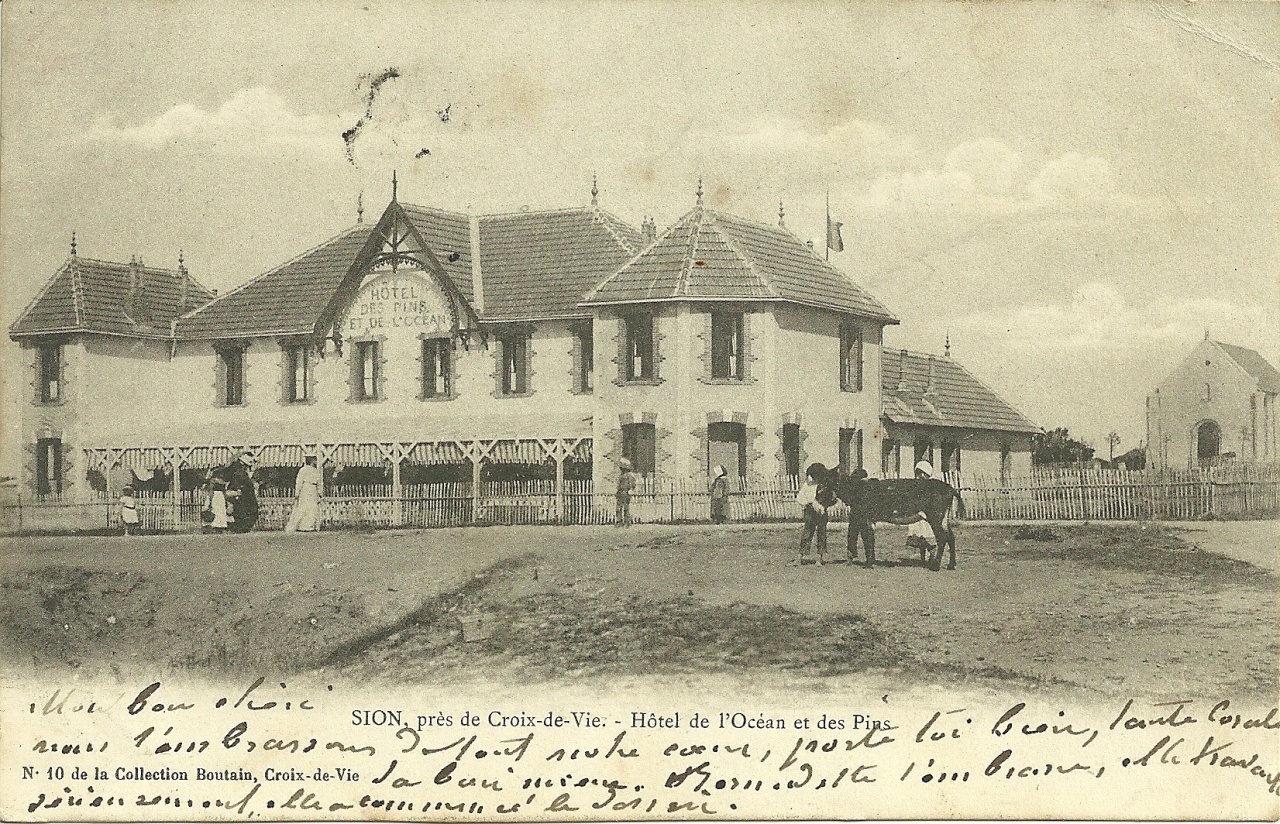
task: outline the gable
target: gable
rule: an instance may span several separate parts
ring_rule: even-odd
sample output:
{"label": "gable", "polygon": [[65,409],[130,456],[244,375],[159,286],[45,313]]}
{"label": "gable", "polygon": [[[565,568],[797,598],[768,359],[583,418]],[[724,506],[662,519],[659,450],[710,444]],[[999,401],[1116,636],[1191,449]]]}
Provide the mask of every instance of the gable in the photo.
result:
{"label": "gable", "polygon": [[367,335],[384,328],[382,322],[419,326],[437,330],[447,317],[449,334],[475,329],[478,325],[478,318],[471,305],[403,209],[393,200],[369,235],[315,323],[312,332],[318,340],[331,335],[338,340],[345,334],[344,324]]}

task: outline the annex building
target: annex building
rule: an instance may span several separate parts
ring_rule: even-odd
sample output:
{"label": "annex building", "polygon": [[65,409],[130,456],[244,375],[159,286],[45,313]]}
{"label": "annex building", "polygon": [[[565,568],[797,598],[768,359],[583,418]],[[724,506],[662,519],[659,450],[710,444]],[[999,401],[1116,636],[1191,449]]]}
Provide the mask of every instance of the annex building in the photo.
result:
{"label": "annex building", "polygon": [[591,201],[589,207],[473,216],[391,200],[376,223],[359,223],[230,292],[215,296],[185,270],[106,262],[71,254],[10,330],[31,369],[23,420],[25,484],[32,493],[74,496],[102,490],[123,471],[192,489],[203,472],[249,449],[263,468],[299,466],[310,450],[332,469],[404,483],[535,478],[614,480],[623,456],[644,476],[703,479],[719,463],[734,477],[798,475],[810,461],[866,468],[873,474],[909,475],[916,459],[931,458],[947,471],[1026,475],[1034,425],[950,358],[884,348],[883,329],[899,322],[886,307],[789,231],[704,207],[700,188],[695,206],[661,234],[650,219],[638,231]]}

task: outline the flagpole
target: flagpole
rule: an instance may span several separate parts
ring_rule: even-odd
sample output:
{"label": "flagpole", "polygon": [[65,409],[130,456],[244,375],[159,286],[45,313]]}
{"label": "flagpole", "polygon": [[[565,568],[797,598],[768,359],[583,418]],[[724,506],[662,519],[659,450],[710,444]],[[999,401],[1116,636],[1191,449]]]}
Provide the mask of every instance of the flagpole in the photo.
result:
{"label": "flagpole", "polygon": [[825,234],[824,242],[825,252],[825,259],[829,262],[830,248],[830,206],[829,187],[826,192],[826,223],[824,228]]}

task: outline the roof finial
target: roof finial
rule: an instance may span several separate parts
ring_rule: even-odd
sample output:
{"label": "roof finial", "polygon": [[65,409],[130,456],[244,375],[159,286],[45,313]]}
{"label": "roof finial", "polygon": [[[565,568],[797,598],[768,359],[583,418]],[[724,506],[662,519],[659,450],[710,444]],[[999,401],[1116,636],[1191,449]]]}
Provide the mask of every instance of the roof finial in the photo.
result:
{"label": "roof finial", "polygon": [[696,203],[699,207],[703,205],[703,193],[704,195],[702,177],[700,176],[698,180],[698,185],[696,193]]}
{"label": "roof finial", "polygon": [[597,176],[595,172],[593,172],[593,183],[591,191],[591,206],[598,206],[598,196],[599,192],[597,182]]}
{"label": "roof finial", "polygon": [[364,211],[363,202],[363,193],[362,191],[358,193],[357,204],[357,224],[362,224]]}
{"label": "roof finial", "polygon": [[778,219],[778,223],[779,227],[785,227],[785,212],[784,205],[781,200],[779,203]]}
{"label": "roof finial", "polygon": [[392,187],[392,200],[394,203],[397,199],[398,194],[397,191],[398,187],[397,172],[393,168]]}
{"label": "roof finial", "polygon": [[71,243],[70,247],[71,251],[71,256],[76,258],[77,254],[77,249],[76,234],[74,230],[71,234]]}
{"label": "roof finial", "polygon": [[951,345],[950,343],[949,330],[946,333],[944,348],[944,353],[945,357],[949,358]]}
{"label": "roof finial", "polygon": [[185,266],[184,259],[184,254],[183,249],[180,248],[178,255],[178,260],[179,270],[184,270]]}

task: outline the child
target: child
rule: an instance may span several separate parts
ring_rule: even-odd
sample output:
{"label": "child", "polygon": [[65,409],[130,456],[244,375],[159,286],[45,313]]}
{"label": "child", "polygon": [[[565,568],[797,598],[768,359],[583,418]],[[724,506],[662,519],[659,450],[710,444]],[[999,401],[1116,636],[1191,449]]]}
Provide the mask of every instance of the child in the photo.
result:
{"label": "child", "polygon": [[827,468],[822,463],[815,463],[808,466],[805,482],[797,492],[796,502],[801,507],[804,524],[799,556],[796,564],[804,564],[812,541],[816,534],[819,566],[823,565],[827,544],[827,507],[833,503],[829,490],[822,485],[827,475]]}
{"label": "child", "polygon": [[120,515],[124,530],[124,535],[129,536],[137,534],[140,519],[133,488],[129,486],[125,486],[119,499]]}

